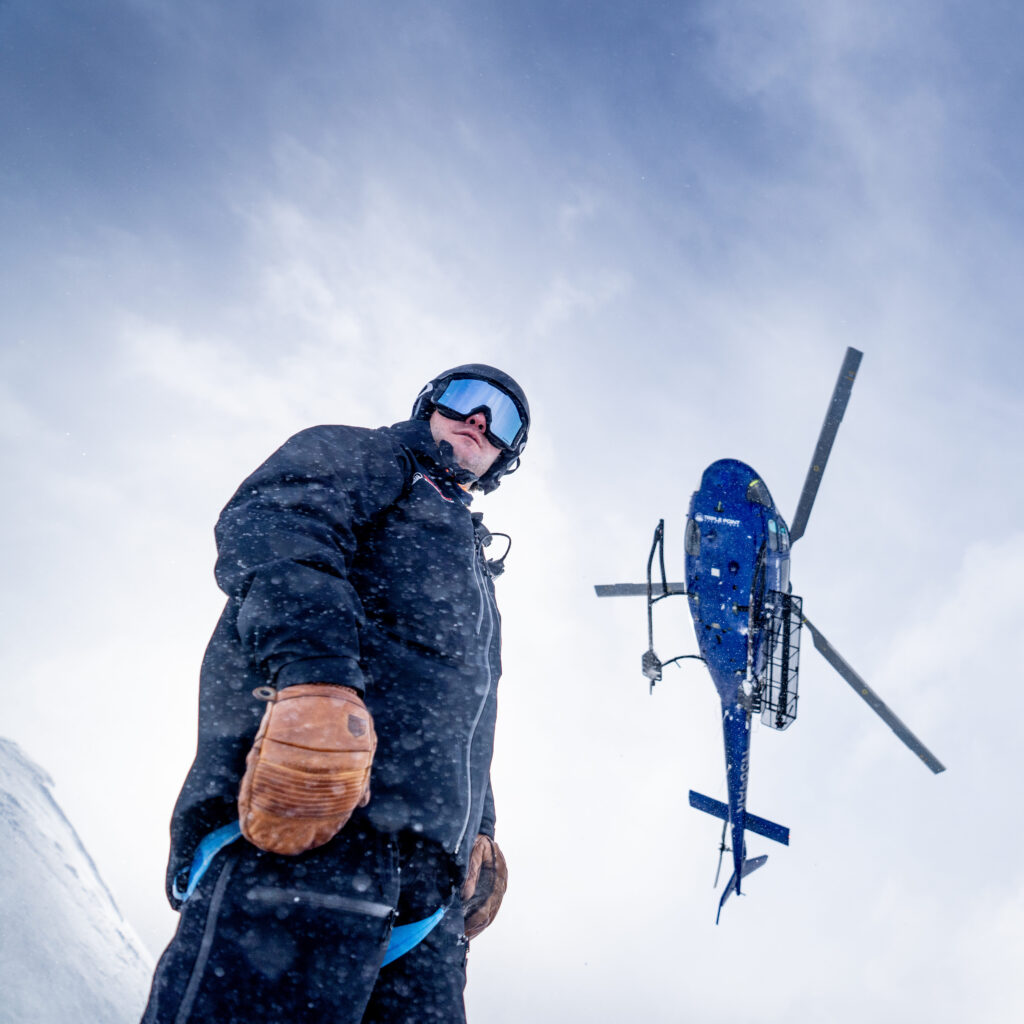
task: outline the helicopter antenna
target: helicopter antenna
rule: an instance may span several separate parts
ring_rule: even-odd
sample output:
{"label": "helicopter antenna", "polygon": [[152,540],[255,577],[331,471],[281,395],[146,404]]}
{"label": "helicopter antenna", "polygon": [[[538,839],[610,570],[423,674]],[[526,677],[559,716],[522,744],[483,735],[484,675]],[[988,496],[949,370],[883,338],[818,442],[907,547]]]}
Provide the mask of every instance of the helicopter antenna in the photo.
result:
{"label": "helicopter antenna", "polygon": [[[648,647],[642,658],[642,672],[649,681],[651,692],[656,683],[661,681],[663,664],[656,655],[653,646],[653,605],[658,599],[669,595],[664,563],[664,519],[660,519],[655,530],[647,565],[646,595],[647,599]],[[657,597],[653,596],[652,569],[656,551],[660,552],[661,585],[662,593]]]}
{"label": "helicopter antenna", "polygon": [[[664,548],[664,519],[660,519],[655,530],[647,564],[646,583],[633,584],[621,583],[617,584],[595,585],[595,591],[598,597],[628,596],[647,596],[648,646],[642,657],[642,673],[648,679],[652,693],[655,684],[662,680],[662,670],[664,666],[688,659],[705,661],[700,655],[680,655],[662,663],[653,649],[653,605],[666,597],[688,594],[683,582],[668,582],[666,574]],[[653,574],[655,553],[659,555],[660,583],[660,592],[656,592]]]}
{"label": "helicopter antenna", "polygon": [[[660,519],[655,530],[647,566],[647,590],[648,608],[647,606],[649,648],[653,650],[653,621],[652,610],[654,602],[666,596],[670,596],[666,574],[664,559],[664,519]],[[657,597],[653,597],[652,570],[656,550],[659,555],[659,563],[661,574],[661,592]]]}
{"label": "helicopter antenna", "polygon": [[789,529],[790,539],[793,543],[802,537],[840,424],[846,409],[862,356],[859,350],[848,346],[811,462],[794,517]]}

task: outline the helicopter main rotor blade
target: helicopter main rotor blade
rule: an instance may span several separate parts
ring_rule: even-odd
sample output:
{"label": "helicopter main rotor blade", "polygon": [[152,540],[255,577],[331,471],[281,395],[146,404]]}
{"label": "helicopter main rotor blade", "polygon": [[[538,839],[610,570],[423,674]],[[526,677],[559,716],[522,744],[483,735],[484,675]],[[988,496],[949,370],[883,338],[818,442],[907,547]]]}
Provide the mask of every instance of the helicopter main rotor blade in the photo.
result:
{"label": "helicopter main rotor blade", "polygon": [[667,590],[663,590],[660,581],[651,587],[646,583],[633,584],[623,583],[615,584],[595,585],[595,591],[598,597],[631,596],[646,596],[650,591],[654,597],[661,596],[686,593],[685,584],[681,582],[668,582]]}
{"label": "helicopter main rotor blade", "polygon": [[803,622],[810,631],[816,648],[842,677],[882,719],[905,745],[918,756],[933,773],[938,774],[946,768],[891,710],[871,688],[838,653],[830,643],[807,618],[803,616]]}
{"label": "helicopter main rotor blade", "polygon": [[809,516],[840,424],[844,415],[862,355],[859,350],[848,346],[811,462],[794,517],[789,530],[791,543],[804,535]]}

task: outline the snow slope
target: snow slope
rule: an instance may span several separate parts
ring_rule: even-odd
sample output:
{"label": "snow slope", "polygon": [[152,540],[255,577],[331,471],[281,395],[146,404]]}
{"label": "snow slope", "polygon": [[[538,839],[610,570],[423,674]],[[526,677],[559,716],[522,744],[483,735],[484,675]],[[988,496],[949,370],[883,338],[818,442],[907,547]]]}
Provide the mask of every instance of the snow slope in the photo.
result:
{"label": "snow slope", "polygon": [[137,936],[122,916],[73,828],[51,795],[52,780],[12,742],[0,737],[0,1024],[65,1024],[77,1020],[93,1024],[125,1024],[138,1021],[145,1004],[153,963]]}

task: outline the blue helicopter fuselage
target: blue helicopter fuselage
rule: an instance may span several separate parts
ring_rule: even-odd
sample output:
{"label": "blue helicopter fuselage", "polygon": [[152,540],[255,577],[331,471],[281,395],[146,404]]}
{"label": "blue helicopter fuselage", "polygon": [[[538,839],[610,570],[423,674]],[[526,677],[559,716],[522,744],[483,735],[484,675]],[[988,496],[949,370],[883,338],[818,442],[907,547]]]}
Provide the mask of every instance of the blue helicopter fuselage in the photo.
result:
{"label": "blue helicopter fuselage", "polygon": [[789,532],[765,485],[750,466],[728,458],[714,463],[703,474],[700,488],[691,498],[686,533],[686,586],[699,646],[723,703],[736,700],[744,683],[763,677],[767,644],[766,629],[773,610],[774,596],[789,590]]}
{"label": "blue helicopter fuselage", "polygon": [[[717,460],[704,472],[699,490],[692,495],[685,535],[686,588],[698,644],[721,700],[727,772],[728,809],[735,873],[726,890],[739,892],[744,870],[744,833],[747,829],[770,834],[758,825],[773,825],[746,813],[752,695],[758,693],[763,682],[770,649],[771,623],[782,595],[789,591],[790,544],[788,530],[765,485],[751,467],[734,459]],[[724,807],[714,810],[694,802],[701,809],[725,818]]]}

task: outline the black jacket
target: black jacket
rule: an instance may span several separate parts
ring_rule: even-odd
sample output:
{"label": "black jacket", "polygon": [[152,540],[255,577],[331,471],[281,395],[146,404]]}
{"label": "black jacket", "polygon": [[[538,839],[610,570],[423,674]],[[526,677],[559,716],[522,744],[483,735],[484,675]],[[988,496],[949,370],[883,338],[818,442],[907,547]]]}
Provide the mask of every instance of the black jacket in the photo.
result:
{"label": "black jacket", "polygon": [[493,835],[494,813],[489,780],[500,664],[500,622],[483,547],[488,534],[457,481],[465,475],[433,441],[427,422],[411,421],[375,430],[338,426],[318,426],[293,436],[242,484],[218,520],[216,578],[228,599],[201,666],[198,751],[172,817],[168,896],[175,876],[187,871],[199,841],[212,830],[237,819],[236,799],[246,757],[266,706],[251,694],[257,686],[325,682],[352,686],[364,694],[379,737],[371,780],[372,800],[358,815],[383,832],[412,831],[437,841],[464,866],[477,831]]}

